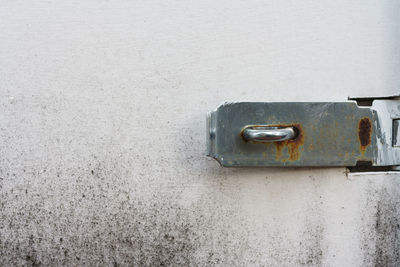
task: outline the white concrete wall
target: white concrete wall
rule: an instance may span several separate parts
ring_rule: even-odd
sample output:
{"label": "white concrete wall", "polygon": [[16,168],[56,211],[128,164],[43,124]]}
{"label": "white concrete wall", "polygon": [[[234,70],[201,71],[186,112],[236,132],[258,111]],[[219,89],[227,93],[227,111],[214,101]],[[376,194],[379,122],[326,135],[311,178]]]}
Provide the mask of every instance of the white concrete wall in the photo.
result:
{"label": "white concrete wall", "polygon": [[222,1],[4,1],[0,6],[0,265],[102,265],[283,266],[394,266],[400,264],[400,173],[347,175],[344,168],[288,169],[223,169],[213,160],[205,157],[205,114],[225,101],[343,101],[350,95],[362,96],[395,94],[400,86],[400,2],[395,0],[285,1],[230,0]]}

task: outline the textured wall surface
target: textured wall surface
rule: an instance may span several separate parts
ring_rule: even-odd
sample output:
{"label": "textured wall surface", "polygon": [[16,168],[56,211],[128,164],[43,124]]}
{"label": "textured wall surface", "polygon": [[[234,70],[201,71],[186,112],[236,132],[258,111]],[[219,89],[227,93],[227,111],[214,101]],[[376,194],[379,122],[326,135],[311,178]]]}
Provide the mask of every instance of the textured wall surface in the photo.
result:
{"label": "textured wall surface", "polygon": [[225,101],[344,101],[349,96],[394,94],[400,86],[400,3],[396,1],[320,1],[255,1],[226,0],[220,1],[3,1],[0,7],[0,265],[53,265],[214,266],[393,266],[400,265],[400,173],[346,174],[344,168],[286,169],[223,169],[213,160],[205,157],[205,114]]}

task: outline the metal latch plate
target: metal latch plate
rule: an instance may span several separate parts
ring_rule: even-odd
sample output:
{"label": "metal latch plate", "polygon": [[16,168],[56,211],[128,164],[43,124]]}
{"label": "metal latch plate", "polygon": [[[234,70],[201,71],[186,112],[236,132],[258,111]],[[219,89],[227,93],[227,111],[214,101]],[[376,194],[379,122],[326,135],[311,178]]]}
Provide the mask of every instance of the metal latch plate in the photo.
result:
{"label": "metal latch plate", "polygon": [[[222,105],[215,111],[208,114],[207,122],[208,142],[208,155],[218,160],[220,164],[227,167],[244,166],[356,166],[357,162],[368,162],[374,166],[400,165],[400,147],[393,146],[392,135],[393,120],[400,117],[400,102],[396,100],[376,100],[372,107],[360,107],[354,102],[250,102],[228,103]],[[276,127],[294,127],[298,132],[295,139],[276,142],[252,142],[244,139],[242,135],[243,129],[249,125],[254,126],[258,125]]]}

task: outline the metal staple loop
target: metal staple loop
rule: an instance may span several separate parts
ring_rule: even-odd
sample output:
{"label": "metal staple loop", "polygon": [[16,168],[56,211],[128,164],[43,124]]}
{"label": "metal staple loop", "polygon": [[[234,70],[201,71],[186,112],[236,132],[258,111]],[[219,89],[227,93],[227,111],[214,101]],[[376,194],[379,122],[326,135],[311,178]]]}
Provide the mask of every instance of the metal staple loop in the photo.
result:
{"label": "metal staple loop", "polygon": [[282,127],[260,126],[246,126],[243,131],[242,137],[247,141],[262,142],[278,142],[293,139],[297,136],[294,127]]}

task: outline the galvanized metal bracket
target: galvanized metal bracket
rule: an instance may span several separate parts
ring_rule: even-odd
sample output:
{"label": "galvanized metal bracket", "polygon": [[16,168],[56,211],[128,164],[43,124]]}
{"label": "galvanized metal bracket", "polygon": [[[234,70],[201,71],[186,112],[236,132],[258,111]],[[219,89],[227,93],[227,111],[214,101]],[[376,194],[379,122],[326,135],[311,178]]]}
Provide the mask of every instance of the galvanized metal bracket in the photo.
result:
{"label": "galvanized metal bracket", "polygon": [[[372,106],[358,106],[356,101],[340,102],[248,102],[226,103],[207,115],[207,155],[214,158],[223,166],[228,167],[253,166],[345,166],[349,167],[364,163],[374,166],[400,166],[400,100],[396,98],[392,99],[385,99],[371,100]],[[294,129],[294,135],[289,129]]]}

